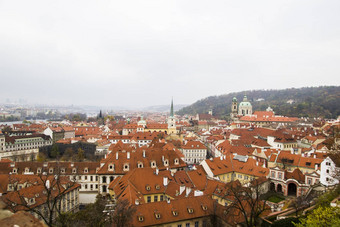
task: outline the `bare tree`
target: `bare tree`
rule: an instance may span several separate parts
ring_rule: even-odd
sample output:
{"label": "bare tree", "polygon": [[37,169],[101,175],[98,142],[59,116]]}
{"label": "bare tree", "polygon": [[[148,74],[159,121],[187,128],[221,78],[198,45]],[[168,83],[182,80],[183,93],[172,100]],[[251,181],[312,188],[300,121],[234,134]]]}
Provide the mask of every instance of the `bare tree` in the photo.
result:
{"label": "bare tree", "polygon": [[128,200],[124,200],[118,199],[115,203],[113,207],[113,212],[111,212],[110,218],[111,218],[113,226],[118,227],[122,227],[131,226],[131,220],[133,216],[136,211],[136,208],[132,205],[130,204]]}
{"label": "bare tree", "polygon": [[35,176],[22,176],[20,181],[17,175],[9,175],[9,183],[13,189],[2,197],[4,201],[13,212],[24,210],[35,214],[44,221],[49,226],[54,226],[55,218],[62,213],[67,211],[71,207],[77,207],[78,203],[78,193],[69,193],[69,192],[77,189],[80,185],[73,180],[72,182],[69,177],[63,176],[61,174],[59,165],[54,173],[49,175],[47,171]]}
{"label": "bare tree", "polygon": [[263,200],[261,196],[265,194],[265,189],[263,188],[260,180],[255,179],[246,187],[242,186],[238,180],[230,183],[226,195],[225,193],[225,198],[233,198],[233,202],[226,207],[226,211],[231,213],[235,212],[235,210],[240,212],[243,217],[245,225],[249,227],[258,226],[260,221],[260,217],[265,211],[270,210],[269,206],[267,205],[265,200]]}

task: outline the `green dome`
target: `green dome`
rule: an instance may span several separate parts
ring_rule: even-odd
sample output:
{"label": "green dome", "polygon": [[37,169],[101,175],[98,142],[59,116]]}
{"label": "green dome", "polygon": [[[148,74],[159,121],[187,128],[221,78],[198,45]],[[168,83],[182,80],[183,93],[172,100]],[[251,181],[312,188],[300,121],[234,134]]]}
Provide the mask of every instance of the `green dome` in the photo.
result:
{"label": "green dome", "polygon": [[235,102],[237,102],[237,98],[235,97],[233,97],[232,101]]}
{"label": "green dome", "polygon": [[242,102],[238,105],[241,106],[251,106],[251,104],[248,100],[246,95],[245,95]]}
{"label": "green dome", "polygon": [[242,102],[238,105],[241,107],[242,106],[252,106],[250,102],[246,101],[247,102]]}

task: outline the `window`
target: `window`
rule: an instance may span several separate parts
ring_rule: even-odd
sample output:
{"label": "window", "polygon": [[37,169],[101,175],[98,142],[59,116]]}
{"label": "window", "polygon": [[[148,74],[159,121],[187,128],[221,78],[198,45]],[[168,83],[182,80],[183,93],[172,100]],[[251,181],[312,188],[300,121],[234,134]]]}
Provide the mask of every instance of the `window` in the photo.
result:
{"label": "window", "polygon": [[76,168],[73,168],[72,171],[72,173],[76,173]]}
{"label": "window", "polygon": [[195,227],[199,227],[199,221],[196,221],[194,225]]}
{"label": "window", "polygon": [[144,217],[142,216],[138,216],[138,218],[139,222],[143,222],[144,221]]}
{"label": "window", "polygon": [[85,168],[84,171],[84,173],[88,173],[88,168]]}
{"label": "window", "polygon": [[160,201],[163,201],[163,195],[160,195]]}
{"label": "window", "polygon": [[147,203],[150,203],[151,201],[151,196],[147,196]]}
{"label": "window", "polygon": [[186,223],[186,227],[190,227],[190,223]]}
{"label": "window", "polygon": [[307,178],[307,184],[310,185],[312,184],[312,179],[311,178]]}
{"label": "window", "polygon": [[160,219],[161,217],[162,216],[158,213],[155,213],[155,215],[156,219]]}
{"label": "window", "polygon": [[272,171],[271,176],[273,178],[275,178],[275,173],[276,172]]}
{"label": "window", "polygon": [[177,227],[182,227],[182,224],[178,224]]}
{"label": "window", "polygon": [[156,194],[154,197],[154,202],[157,202],[158,200],[158,196]]}
{"label": "window", "polygon": [[326,173],[329,173],[329,169],[328,170],[327,168]]}
{"label": "window", "polygon": [[282,173],[280,171],[278,174],[278,178],[281,179],[282,179]]}
{"label": "window", "polygon": [[186,209],[189,211],[187,212],[191,214],[195,211],[191,208]]}

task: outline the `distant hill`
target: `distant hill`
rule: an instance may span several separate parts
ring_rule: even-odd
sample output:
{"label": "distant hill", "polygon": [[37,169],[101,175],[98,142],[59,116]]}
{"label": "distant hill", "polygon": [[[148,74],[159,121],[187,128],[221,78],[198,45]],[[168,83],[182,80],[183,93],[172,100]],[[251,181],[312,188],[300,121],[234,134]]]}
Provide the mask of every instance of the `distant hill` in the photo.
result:
{"label": "distant hill", "polygon": [[239,103],[243,100],[243,96],[246,94],[253,107],[253,111],[255,110],[263,111],[269,106],[279,115],[302,117],[313,117],[336,118],[340,115],[340,86],[321,86],[317,87],[293,88],[281,90],[255,90],[238,92],[217,96],[211,96],[200,100],[191,105],[183,108],[176,113],[181,115],[188,114],[207,113],[209,109],[213,109],[213,114],[226,119],[230,114],[232,98],[236,97]]}
{"label": "distant hill", "polygon": [[[170,105],[158,105],[154,106],[150,106],[140,109],[144,111],[157,112],[170,112]],[[174,110],[176,111],[181,109],[186,106],[189,106],[186,104],[174,104]]]}

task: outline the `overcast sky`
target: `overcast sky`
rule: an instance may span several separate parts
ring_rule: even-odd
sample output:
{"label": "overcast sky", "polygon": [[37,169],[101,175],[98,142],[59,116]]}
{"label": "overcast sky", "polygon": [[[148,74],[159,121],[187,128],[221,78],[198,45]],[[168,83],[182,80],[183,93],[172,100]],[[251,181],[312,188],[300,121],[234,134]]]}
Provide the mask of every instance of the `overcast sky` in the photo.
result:
{"label": "overcast sky", "polygon": [[204,97],[252,89],[275,89],[297,87],[327,85],[340,85],[340,1],[308,0],[229,1],[225,0],[202,1],[198,0],[141,0],[59,1],[32,1],[0,0],[0,101],[11,100],[22,98],[32,103],[119,106],[137,107],[170,103],[173,95],[175,103],[190,104]]}

